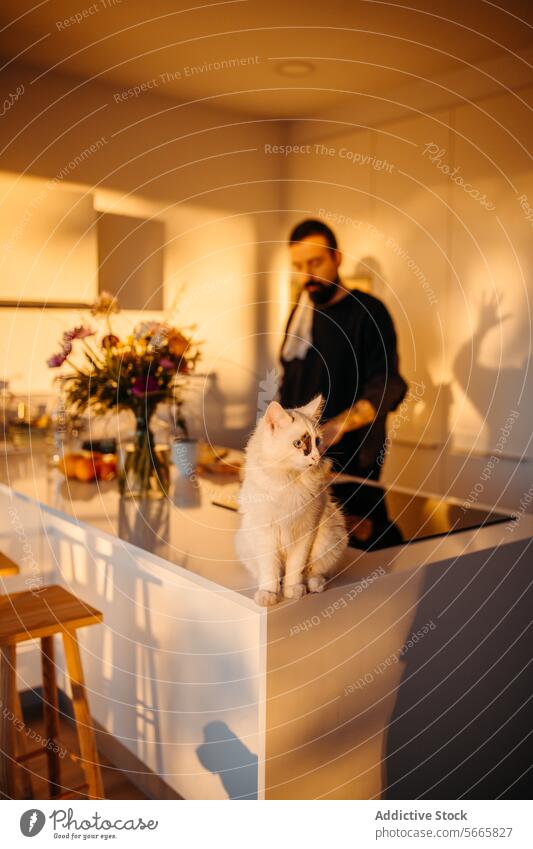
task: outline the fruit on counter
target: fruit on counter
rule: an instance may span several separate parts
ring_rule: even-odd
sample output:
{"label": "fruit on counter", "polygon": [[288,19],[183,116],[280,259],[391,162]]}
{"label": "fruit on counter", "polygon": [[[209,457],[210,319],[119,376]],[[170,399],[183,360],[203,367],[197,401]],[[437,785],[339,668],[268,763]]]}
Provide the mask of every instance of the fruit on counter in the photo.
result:
{"label": "fruit on counter", "polygon": [[68,478],[76,478],[76,462],[84,456],[80,453],[67,453],[59,460],[59,470]]}
{"label": "fruit on counter", "polygon": [[96,474],[99,481],[108,481],[115,478],[117,470],[117,466],[116,455],[106,454],[100,456],[95,460]]}
{"label": "fruit on counter", "polygon": [[94,459],[91,457],[86,457],[82,456],[75,462],[75,477],[80,481],[91,481],[95,479],[96,475],[96,468]]}
{"label": "fruit on counter", "polygon": [[97,479],[101,481],[107,481],[111,480],[116,476],[117,466],[116,455],[86,452],[80,453],[73,452],[65,454],[59,463],[59,469],[67,478],[77,480],[83,482],[89,482]]}

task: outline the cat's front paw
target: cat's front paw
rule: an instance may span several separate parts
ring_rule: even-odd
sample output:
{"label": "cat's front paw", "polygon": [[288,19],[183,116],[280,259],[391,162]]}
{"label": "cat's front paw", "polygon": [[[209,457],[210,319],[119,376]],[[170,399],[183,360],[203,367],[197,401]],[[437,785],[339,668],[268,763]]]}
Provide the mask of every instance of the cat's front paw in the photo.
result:
{"label": "cat's front paw", "polygon": [[322,576],[313,576],[308,578],[307,585],[310,592],[314,593],[321,592],[324,590],[326,583],[326,579]]}
{"label": "cat's front paw", "polygon": [[274,605],[279,601],[279,597],[277,593],[265,590],[259,589],[255,592],[254,598],[255,602],[260,606],[270,606]]}
{"label": "cat's front paw", "polygon": [[288,586],[284,586],[283,594],[285,598],[292,599],[299,599],[303,597],[307,592],[307,587],[302,582],[297,584],[293,584]]}

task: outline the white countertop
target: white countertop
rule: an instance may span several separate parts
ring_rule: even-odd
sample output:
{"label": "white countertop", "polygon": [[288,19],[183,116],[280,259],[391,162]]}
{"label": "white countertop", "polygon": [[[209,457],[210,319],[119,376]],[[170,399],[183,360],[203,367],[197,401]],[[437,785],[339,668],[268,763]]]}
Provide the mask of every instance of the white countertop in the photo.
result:
{"label": "white countertop", "polygon": [[[120,498],[116,481],[85,483],[65,479],[58,469],[50,465],[43,450],[10,449],[0,453],[0,485],[38,503],[43,509],[81,526],[90,527],[188,572],[215,585],[220,589],[251,600],[255,589],[253,579],[234,555],[233,538],[239,523],[239,514],[216,505],[211,502],[238,488],[238,481],[226,475],[205,475],[192,482],[178,478],[175,469],[171,466],[171,495],[166,499],[142,502]],[[533,535],[533,517],[524,515],[511,533],[504,523],[440,536],[410,544],[369,552],[351,548],[345,553],[340,573],[334,584],[355,582],[380,569],[380,574],[415,569]],[[339,480],[358,480],[342,475]]]}

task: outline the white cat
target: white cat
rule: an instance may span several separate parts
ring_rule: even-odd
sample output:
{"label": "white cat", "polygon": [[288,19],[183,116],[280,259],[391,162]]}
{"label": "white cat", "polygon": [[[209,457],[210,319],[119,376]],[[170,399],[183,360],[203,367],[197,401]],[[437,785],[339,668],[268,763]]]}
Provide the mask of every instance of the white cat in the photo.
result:
{"label": "white cat", "polygon": [[264,607],[279,602],[282,578],[284,598],[297,599],[309,592],[321,592],[348,543],[344,517],[328,491],[329,462],[322,458],[318,449],[319,437],[318,423],[322,405],[322,397],[318,396],[304,407],[286,411],[276,402],[271,402],[247,444],[244,480],[239,497],[239,506],[242,519],[235,543],[238,557],[259,581],[255,601]]}

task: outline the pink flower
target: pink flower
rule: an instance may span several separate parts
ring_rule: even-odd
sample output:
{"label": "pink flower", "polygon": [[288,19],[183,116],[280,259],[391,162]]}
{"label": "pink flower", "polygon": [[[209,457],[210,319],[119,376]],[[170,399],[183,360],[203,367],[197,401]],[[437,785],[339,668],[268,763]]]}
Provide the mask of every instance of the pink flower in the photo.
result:
{"label": "pink flower", "polygon": [[176,371],[176,365],[170,358],[166,357],[162,357],[159,361],[159,365],[163,368],[169,371]]}
{"label": "pink flower", "polygon": [[136,379],[132,387],[131,391],[134,396],[141,397],[148,393],[158,391],[160,388],[159,383],[153,375],[146,376],[141,376]]}
{"label": "pink flower", "polygon": [[48,367],[53,368],[57,368],[63,365],[63,364],[68,357],[72,350],[72,344],[69,342],[65,342],[63,346],[62,351],[56,354],[51,356],[47,361]]}
{"label": "pink flower", "polygon": [[76,339],[83,339],[90,336],[94,335],[96,332],[87,327],[83,325],[68,331],[64,332],[63,337],[64,343],[69,343]]}

